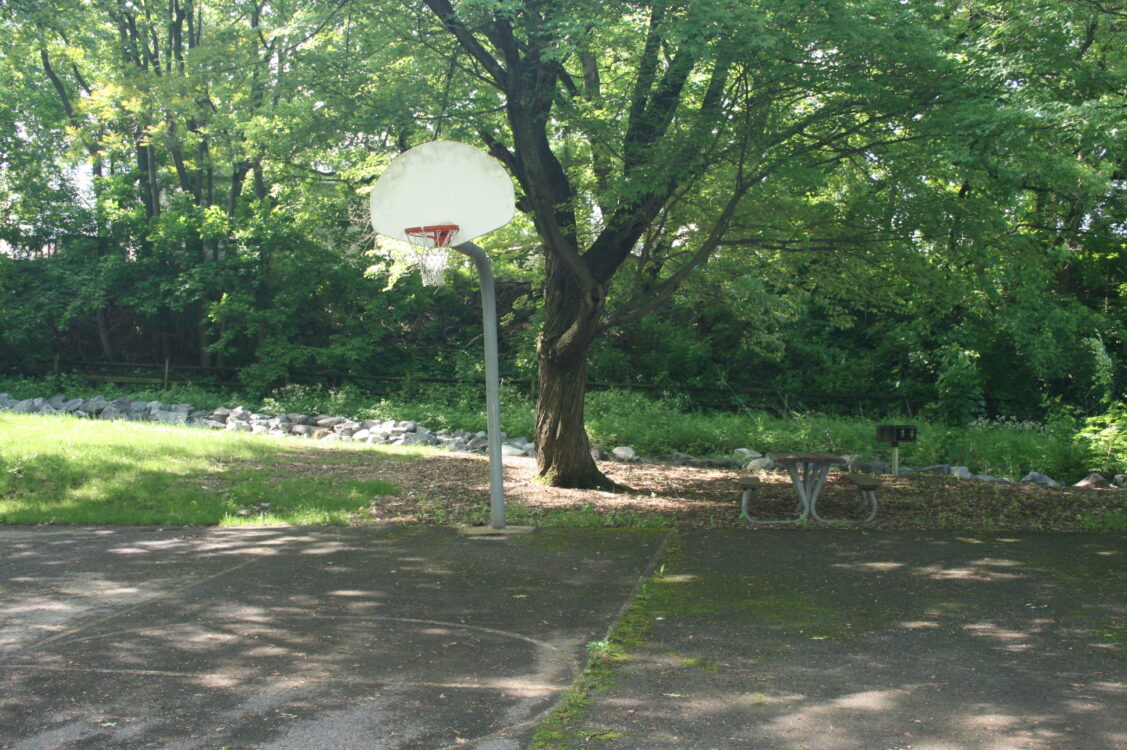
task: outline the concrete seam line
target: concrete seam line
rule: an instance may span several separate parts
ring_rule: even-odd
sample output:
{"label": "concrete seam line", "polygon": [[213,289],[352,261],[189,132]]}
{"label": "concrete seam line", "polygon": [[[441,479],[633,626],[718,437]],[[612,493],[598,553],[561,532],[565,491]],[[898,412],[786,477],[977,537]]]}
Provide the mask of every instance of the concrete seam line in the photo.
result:
{"label": "concrete seam line", "polygon": [[51,643],[83,632],[114,619],[125,616],[153,604],[190,589],[209,580],[229,574],[239,570],[260,560],[260,558],[247,560],[234,566],[210,575],[199,578],[140,603],[95,619],[32,643],[22,650],[31,652]]}
{"label": "concrete seam line", "polygon": [[664,536],[659,544],[657,549],[636,581],[630,593],[615,615],[607,629],[603,640],[609,640],[616,626],[622,619],[633,604],[646,583],[650,580],[663,557],[670,541],[677,532],[677,529],[670,529]]}

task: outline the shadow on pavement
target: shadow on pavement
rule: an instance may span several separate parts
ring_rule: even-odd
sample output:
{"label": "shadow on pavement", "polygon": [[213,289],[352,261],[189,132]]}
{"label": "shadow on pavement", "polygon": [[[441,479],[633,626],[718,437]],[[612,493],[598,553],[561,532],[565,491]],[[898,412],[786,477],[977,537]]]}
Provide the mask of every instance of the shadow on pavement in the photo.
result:
{"label": "shadow on pavement", "polygon": [[1122,535],[893,533],[761,531],[688,533],[681,536],[679,553],[649,588],[654,628],[650,641],[614,672],[615,688],[596,695],[578,735],[588,738],[587,748],[802,748],[806,750],[1068,748],[1107,750],[1127,747],[1127,541]]}
{"label": "shadow on pavement", "polygon": [[588,642],[603,637],[665,538],[663,534],[633,531],[542,531],[505,540],[467,538],[450,529],[292,528],[244,529],[20,529],[0,528],[0,748],[353,748],[525,748],[537,722],[576,677]]}

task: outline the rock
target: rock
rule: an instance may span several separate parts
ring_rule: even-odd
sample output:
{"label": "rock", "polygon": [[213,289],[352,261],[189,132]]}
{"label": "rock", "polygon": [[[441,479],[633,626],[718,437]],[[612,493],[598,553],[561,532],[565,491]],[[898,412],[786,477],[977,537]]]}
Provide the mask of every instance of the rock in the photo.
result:
{"label": "rock", "polygon": [[1019,481],[1022,483],[1031,483],[1049,487],[1058,487],[1061,483],[1039,472],[1033,472],[1029,473]]}
{"label": "rock", "polygon": [[110,403],[103,408],[98,415],[100,419],[107,420],[114,420],[127,418],[129,412],[123,411],[112,403]]}
{"label": "rock", "polygon": [[150,412],[150,419],[155,422],[166,424],[179,425],[185,425],[188,423],[189,411],[169,410],[157,410]]}
{"label": "rock", "polygon": [[501,452],[502,456],[510,457],[517,456],[525,456],[525,448],[510,444],[505,444],[501,446]]}
{"label": "rock", "polygon": [[618,460],[628,462],[637,460],[636,452],[630,447],[626,446],[620,446],[613,448],[611,452],[612,456]]}
{"label": "rock", "polygon": [[320,440],[334,434],[331,430],[324,427],[320,427],[315,429],[309,434],[312,439],[316,440]]}
{"label": "rock", "polygon": [[774,460],[768,457],[761,457],[752,460],[746,464],[744,468],[748,471],[755,472],[772,470],[775,466]]}
{"label": "rock", "polygon": [[351,438],[355,441],[366,441],[372,434],[370,430],[366,429],[359,429],[351,434]]}
{"label": "rock", "polygon": [[599,446],[590,446],[590,453],[594,461],[604,461],[609,458],[608,454]]}
{"label": "rock", "polygon": [[82,411],[95,416],[100,415],[103,410],[109,403],[103,396],[97,395],[92,398],[85,400],[79,408]]}
{"label": "rock", "polygon": [[1127,474],[1117,474],[1114,478],[1113,483],[1118,487],[1123,488],[1127,488]]}
{"label": "rock", "polygon": [[[848,471],[860,473],[879,475],[892,473],[892,465],[878,461],[855,461],[847,462]],[[900,467],[901,474],[906,471],[908,467]]]}
{"label": "rock", "polygon": [[692,466],[696,460],[692,455],[679,452],[674,452],[670,454],[668,461],[671,464],[677,466]]}
{"label": "rock", "polygon": [[949,465],[943,464],[945,465],[938,465],[923,467],[915,470],[916,473],[930,473],[948,475],[951,473],[952,467]]}
{"label": "rock", "polygon": [[330,429],[334,428],[337,425],[345,423],[347,421],[344,417],[334,416],[319,416],[315,421],[316,425],[323,428]]}
{"label": "rock", "polygon": [[738,448],[734,450],[732,455],[736,458],[744,462],[763,457],[763,454],[753,450],[745,448]]}
{"label": "rock", "polygon": [[419,445],[428,446],[437,445],[437,439],[433,434],[428,432],[424,433],[411,431],[403,433],[399,440],[399,444],[407,446],[412,446]]}
{"label": "rock", "polygon": [[69,413],[73,414],[80,409],[84,402],[84,399],[70,399],[65,401],[56,407],[60,412]]}
{"label": "rock", "polygon": [[962,466],[951,467],[950,474],[960,479],[970,479],[974,477],[974,474],[970,471],[968,467]]}
{"label": "rock", "polygon": [[1095,488],[1108,488],[1111,486],[1107,479],[1102,475],[1098,473],[1092,473],[1073,485],[1074,487]]}

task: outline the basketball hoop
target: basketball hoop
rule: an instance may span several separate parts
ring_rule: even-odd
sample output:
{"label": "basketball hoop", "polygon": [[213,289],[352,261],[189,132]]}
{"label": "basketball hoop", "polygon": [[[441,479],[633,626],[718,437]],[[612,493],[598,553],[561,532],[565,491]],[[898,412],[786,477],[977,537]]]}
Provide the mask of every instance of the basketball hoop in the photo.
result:
{"label": "basketball hoop", "polygon": [[455,224],[439,224],[405,228],[404,233],[411,241],[411,248],[409,252],[412,261],[420,270],[422,283],[427,286],[441,286],[449,257],[449,248],[460,227]]}

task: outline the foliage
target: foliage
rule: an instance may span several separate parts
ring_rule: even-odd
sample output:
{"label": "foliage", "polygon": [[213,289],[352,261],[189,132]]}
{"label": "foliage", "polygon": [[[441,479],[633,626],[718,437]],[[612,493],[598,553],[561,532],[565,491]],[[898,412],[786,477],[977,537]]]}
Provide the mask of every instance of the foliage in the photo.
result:
{"label": "foliage", "polygon": [[1087,419],[1084,427],[1076,436],[1077,443],[1083,452],[1085,466],[1088,470],[1110,476],[1127,472],[1127,405],[1118,402],[1107,413]]}
{"label": "foliage", "polygon": [[937,401],[933,409],[940,421],[953,426],[965,426],[976,417],[982,414],[985,408],[981,378],[976,364],[980,356],[977,352],[955,348],[947,348],[940,352],[940,371],[936,381]]}
{"label": "foliage", "polygon": [[[870,414],[888,404],[933,405],[927,417],[960,426],[982,416],[1046,420],[1045,404],[1060,403],[1086,414],[1110,414],[1127,369],[1127,284],[1124,98],[1127,20],[1114,6],[1089,2],[918,4],[874,0],[840,3],[460,2],[448,6],[498,64],[522,66],[544,96],[508,97],[490,64],[436,19],[446,3],[199,1],[169,7],[153,1],[66,0],[50,5],[9,2],[0,14],[0,271],[0,373],[42,376],[71,361],[201,366],[199,383],[234,370],[249,402],[289,383],[362,387],[364,375],[477,377],[480,326],[473,273],[454,267],[444,288],[431,291],[376,252],[364,215],[364,187],[401,148],[438,137],[481,143],[508,163],[520,185],[522,216],[487,239],[502,285],[502,366],[506,376],[533,376],[542,334],[555,332],[544,291],[583,262],[598,282],[588,372],[593,380],[651,387],[687,408],[751,408],[764,402],[747,389],[776,389],[784,409],[810,408],[794,393],[849,395]],[[654,450],[722,451],[727,444],[693,414],[645,437]],[[440,423],[479,419],[478,405],[416,385],[405,396],[437,405],[426,417]],[[592,438],[607,445],[623,436],[600,412],[631,414],[594,393]],[[937,440],[943,454],[978,461],[954,430]],[[508,105],[525,101],[546,110],[525,124],[508,122]],[[505,419],[533,431],[526,403]],[[518,42],[507,57],[494,43],[505,29]],[[533,163],[564,179],[548,189]],[[1060,469],[1083,463],[1064,451]]]}

